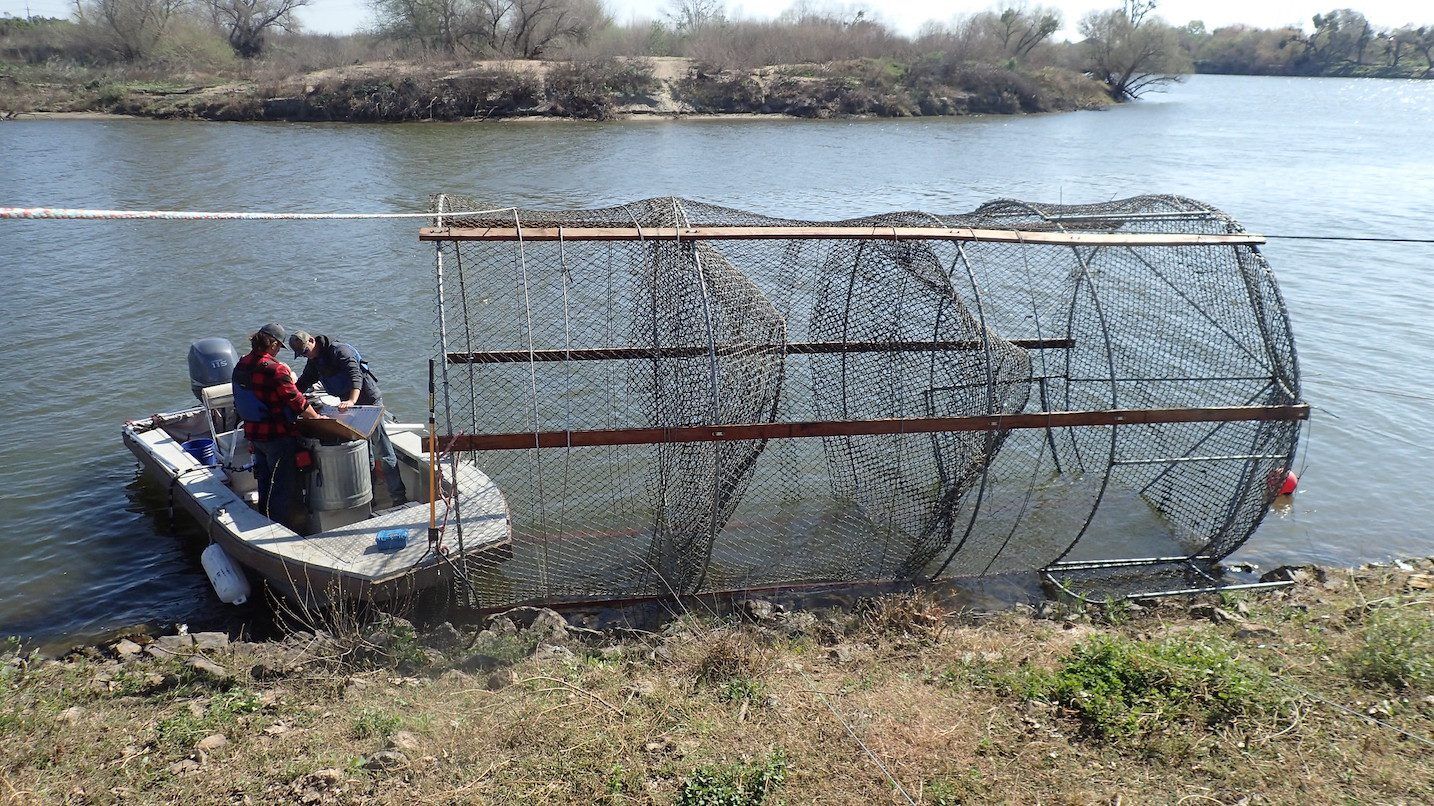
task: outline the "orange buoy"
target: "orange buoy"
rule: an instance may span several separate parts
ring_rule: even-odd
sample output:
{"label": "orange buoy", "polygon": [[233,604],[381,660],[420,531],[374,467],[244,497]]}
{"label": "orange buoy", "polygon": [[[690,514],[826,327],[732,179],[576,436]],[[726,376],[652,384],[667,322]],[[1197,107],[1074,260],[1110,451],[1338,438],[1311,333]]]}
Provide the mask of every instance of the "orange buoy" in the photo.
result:
{"label": "orange buoy", "polygon": [[1287,471],[1284,478],[1279,494],[1282,495],[1290,495],[1295,492],[1298,484],[1298,476],[1292,471]]}

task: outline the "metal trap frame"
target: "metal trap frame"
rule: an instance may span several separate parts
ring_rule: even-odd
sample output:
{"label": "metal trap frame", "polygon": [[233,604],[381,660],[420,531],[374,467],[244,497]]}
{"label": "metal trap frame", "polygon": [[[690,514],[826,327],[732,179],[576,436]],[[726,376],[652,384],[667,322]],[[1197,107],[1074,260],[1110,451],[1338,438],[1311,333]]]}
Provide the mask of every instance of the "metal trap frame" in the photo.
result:
{"label": "metal trap frame", "polygon": [[[1200,581],[1139,596],[1214,590],[1218,580],[1200,567],[1233,553],[1257,527],[1292,461],[1308,406],[1300,402],[1298,368],[1286,310],[1255,236],[1216,209],[1178,196],[1149,196],[1087,206],[1053,206],[1003,200],[958,217],[906,212],[835,222],[778,219],[681,199],[654,199],[600,210],[519,210],[453,217],[446,210],[482,208],[473,198],[437,196],[420,240],[435,244],[435,353],[442,369],[440,448],[455,477],[468,464],[494,478],[511,508],[514,553],[502,562],[480,557],[460,569],[470,604],[481,607],[690,595],[796,584],[884,580],[930,580],[1024,571],[1079,599],[1071,583],[1084,575],[1174,571]],[[1149,556],[1119,543],[1124,536],[1146,531],[1176,550]],[[453,524],[462,548],[462,501]]]}
{"label": "metal trap frame", "polygon": [[[1293,585],[1293,581],[1251,582],[1226,582],[1213,572],[1218,571],[1215,559],[1207,556],[1134,558],[1122,560],[1054,563],[1040,571],[1043,584],[1054,593],[1054,598],[1065,598],[1089,604],[1107,604],[1114,600],[1133,601],[1167,597],[1276,589]],[[1122,572],[1141,571],[1135,580],[1121,583]],[[1179,584],[1159,585],[1161,578],[1180,580]],[[1095,583],[1082,591],[1077,589],[1083,581]]]}

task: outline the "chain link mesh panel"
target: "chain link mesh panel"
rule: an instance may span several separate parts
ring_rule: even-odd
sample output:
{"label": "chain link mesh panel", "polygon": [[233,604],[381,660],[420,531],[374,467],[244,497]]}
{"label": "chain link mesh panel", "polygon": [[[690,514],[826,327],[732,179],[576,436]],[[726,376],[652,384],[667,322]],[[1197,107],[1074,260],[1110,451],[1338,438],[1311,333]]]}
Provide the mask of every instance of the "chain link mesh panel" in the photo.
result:
{"label": "chain link mesh panel", "polygon": [[[439,356],[483,354],[486,359],[442,364],[440,431],[476,435],[1149,409],[1291,405],[1299,402],[1299,378],[1288,318],[1270,269],[1256,249],[1248,245],[1128,246],[821,238],[710,241],[643,237],[624,241],[438,241]],[[1172,555],[1218,559],[1237,549],[1259,524],[1295,451],[1301,424],[1289,420],[1101,425],[1008,430],[884,434],[467,451],[444,458],[451,467],[475,466],[494,480],[509,505],[512,555],[465,557],[459,563],[473,604],[484,606],[699,593],[807,582],[926,579],[1038,570],[1058,562]],[[439,226],[477,228],[624,227],[650,234],[704,226],[964,227],[1026,231],[1219,234],[1242,232],[1227,215],[1187,198],[1148,196],[1095,205],[1041,206],[1002,199],[963,216],[901,212],[839,222],[789,221],[671,197],[594,210],[518,210],[484,219],[436,218]],[[480,199],[442,195],[432,210],[482,209]],[[490,517],[477,502],[458,501],[455,533],[465,518]]]}

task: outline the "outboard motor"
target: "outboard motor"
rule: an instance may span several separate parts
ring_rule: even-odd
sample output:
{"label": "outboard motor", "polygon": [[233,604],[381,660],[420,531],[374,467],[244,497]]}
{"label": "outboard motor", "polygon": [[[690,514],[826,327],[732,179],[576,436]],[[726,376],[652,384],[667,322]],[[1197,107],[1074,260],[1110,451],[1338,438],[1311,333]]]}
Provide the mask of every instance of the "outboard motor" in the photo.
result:
{"label": "outboard motor", "polygon": [[233,370],[238,358],[235,348],[229,340],[222,338],[206,338],[191,343],[188,355],[189,374],[191,383],[191,389],[196,398],[200,397],[201,390],[206,387],[230,382]]}

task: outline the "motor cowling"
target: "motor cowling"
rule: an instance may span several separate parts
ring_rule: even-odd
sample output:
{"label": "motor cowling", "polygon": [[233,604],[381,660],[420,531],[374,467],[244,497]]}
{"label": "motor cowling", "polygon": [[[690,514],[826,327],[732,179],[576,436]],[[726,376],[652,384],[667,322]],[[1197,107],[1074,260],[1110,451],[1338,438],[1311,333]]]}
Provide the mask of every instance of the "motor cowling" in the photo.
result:
{"label": "motor cowling", "polygon": [[215,337],[194,341],[190,346],[188,356],[189,375],[193,394],[199,399],[201,389],[206,387],[230,382],[234,367],[238,359],[237,351],[229,340]]}

